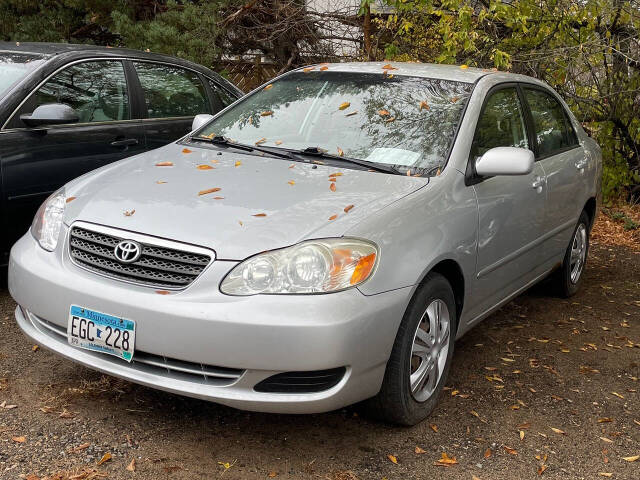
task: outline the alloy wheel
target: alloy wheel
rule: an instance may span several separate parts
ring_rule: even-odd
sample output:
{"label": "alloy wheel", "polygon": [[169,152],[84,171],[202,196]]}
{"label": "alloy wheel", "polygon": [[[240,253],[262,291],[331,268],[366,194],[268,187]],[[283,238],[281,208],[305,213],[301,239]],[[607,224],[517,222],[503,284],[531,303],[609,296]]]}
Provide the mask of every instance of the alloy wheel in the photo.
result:
{"label": "alloy wheel", "polygon": [[581,222],[576,230],[572,243],[570,258],[570,279],[573,284],[577,284],[583,270],[586,257],[587,243],[587,233],[586,226]]}

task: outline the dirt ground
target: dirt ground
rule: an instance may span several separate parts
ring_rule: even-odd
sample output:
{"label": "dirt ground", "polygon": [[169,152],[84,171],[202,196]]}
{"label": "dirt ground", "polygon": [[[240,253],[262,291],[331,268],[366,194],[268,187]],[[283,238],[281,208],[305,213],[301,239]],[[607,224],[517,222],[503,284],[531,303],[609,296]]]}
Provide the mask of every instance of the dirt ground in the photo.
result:
{"label": "dirt ground", "polygon": [[[606,235],[607,220],[600,219],[581,292],[569,301],[550,296],[544,284],[532,289],[477,326],[456,344],[453,369],[441,402],[429,420],[413,428],[396,428],[363,418],[356,407],[321,415],[295,416],[249,413],[161,392],[107,377],[37,348],[23,336],[13,321],[14,303],[5,289],[0,294],[0,478],[75,480],[95,478],[122,479],[325,479],[334,480],[455,479],[506,480],[544,478],[567,479],[640,479],[640,435],[640,243],[619,244]],[[447,466],[433,465],[444,453],[457,461]]]}

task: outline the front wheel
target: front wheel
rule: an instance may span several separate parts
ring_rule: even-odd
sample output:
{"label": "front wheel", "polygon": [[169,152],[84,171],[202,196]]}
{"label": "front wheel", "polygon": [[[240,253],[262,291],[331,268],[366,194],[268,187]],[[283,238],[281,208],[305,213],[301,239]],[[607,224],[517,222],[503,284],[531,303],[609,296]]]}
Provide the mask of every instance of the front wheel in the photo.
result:
{"label": "front wheel", "polygon": [[387,366],[381,389],[377,396],[367,402],[367,410],[376,417],[389,422],[404,425],[415,425],[427,417],[435,407],[448,375],[453,355],[457,319],[455,299],[451,286],[443,276],[432,272],[426,278],[423,284],[415,294],[401,322]]}
{"label": "front wheel", "polygon": [[589,247],[589,233],[590,223],[588,215],[583,211],[576,226],[570,243],[567,248],[563,261],[562,267],[555,272],[553,281],[556,291],[562,296],[566,298],[573,296],[579,289],[582,282],[583,274],[587,259]]}

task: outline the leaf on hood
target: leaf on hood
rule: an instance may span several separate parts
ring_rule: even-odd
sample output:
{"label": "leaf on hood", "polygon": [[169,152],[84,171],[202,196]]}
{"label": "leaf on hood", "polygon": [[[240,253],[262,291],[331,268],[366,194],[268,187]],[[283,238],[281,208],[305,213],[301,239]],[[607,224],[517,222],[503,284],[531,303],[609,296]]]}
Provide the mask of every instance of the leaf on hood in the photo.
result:
{"label": "leaf on hood", "polygon": [[393,455],[389,454],[388,453],[387,457],[392,463],[397,464],[398,464],[397,457]]}
{"label": "leaf on hood", "polygon": [[265,117],[265,116],[269,116],[273,115],[274,112],[270,110],[266,111],[264,111],[260,113],[260,116]]}
{"label": "leaf on hood", "polygon": [[175,165],[170,161],[165,161],[163,162],[159,162],[155,164],[155,166],[160,167],[167,167]]}
{"label": "leaf on hood", "polygon": [[422,100],[419,105],[419,110],[422,111],[423,109],[428,110],[430,110],[430,108],[427,102],[423,100]]}
{"label": "leaf on hood", "polygon": [[182,151],[183,154],[186,154],[194,152],[188,148],[184,148]]}
{"label": "leaf on hood", "polygon": [[416,446],[414,450],[415,453],[418,454],[422,454],[427,453],[427,451],[418,446]]}
{"label": "leaf on hood", "polygon": [[264,90],[268,90],[272,88],[273,86],[273,84],[269,84],[265,86],[264,89]]}
{"label": "leaf on hood", "polygon": [[134,457],[128,465],[127,464],[126,470],[129,471],[134,472],[136,468],[135,458]]}
{"label": "leaf on hood", "polygon": [[387,78],[391,79],[395,76],[394,75],[389,73],[386,71],[383,73],[386,74]]}
{"label": "leaf on hood", "polygon": [[202,190],[198,192],[198,196],[206,195],[208,194],[217,192],[221,190],[221,188],[212,188],[208,189]]}
{"label": "leaf on hood", "polygon": [[69,203],[76,199],[78,197],[72,196],[67,198],[66,197],[65,203]]}
{"label": "leaf on hood", "polygon": [[168,295],[172,292],[165,290],[156,290],[155,293],[161,295]]}
{"label": "leaf on hood", "polygon": [[23,436],[13,436],[11,437],[12,441],[13,441],[17,443],[24,443],[26,442],[26,438]]}
{"label": "leaf on hood", "polygon": [[241,166],[242,164],[243,163],[239,160],[235,162],[234,166],[237,167]]}
{"label": "leaf on hood", "polygon": [[262,137],[262,138],[256,141],[255,144],[255,145],[259,145],[264,143],[268,140],[264,137]]}
{"label": "leaf on hood", "polygon": [[462,65],[460,65],[460,69],[467,69],[468,67],[468,65],[464,64]]}
{"label": "leaf on hood", "polygon": [[273,143],[275,143],[275,145],[280,145],[284,142],[281,140],[277,140]]}
{"label": "leaf on hood", "polygon": [[354,208],[354,205],[352,204],[350,205],[349,205],[344,208],[344,212],[347,213],[352,209]]}
{"label": "leaf on hood", "polygon": [[344,157],[344,151],[339,147],[337,147],[337,151],[338,155],[342,157],[343,155]]}
{"label": "leaf on hood", "polygon": [[336,219],[337,217],[337,215],[335,214],[329,217],[329,221],[332,221]]}
{"label": "leaf on hood", "polygon": [[126,216],[129,217],[134,215],[135,213],[135,209],[133,209],[129,211],[125,210],[123,213],[125,217]]}
{"label": "leaf on hood", "polygon": [[336,178],[344,175],[343,174],[342,172],[336,172],[329,175],[330,182],[331,181],[335,181]]}
{"label": "leaf on hood", "polygon": [[199,170],[210,170],[216,168],[206,164],[200,164],[199,166],[198,164],[196,168]]}
{"label": "leaf on hood", "polygon": [[264,213],[257,213],[259,214],[254,214],[251,216],[258,217],[264,217],[268,216]]}
{"label": "leaf on hood", "polygon": [[344,102],[340,104],[338,108],[340,110],[344,110],[350,107],[350,102]]}
{"label": "leaf on hood", "polygon": [[290,169],[295,168],[295,164],[291,164],[288,168]]}
{"label": "leaf on hood", "polygon": [[110,452],[106,452],[102,457],[97,463],[97,466],[99,466],[107,462],[112,459],[112,456]]}
{"label": "leaf on hood", "polygon": [[330,186],[330,190],[333,192],[337,191],[336,190],[336,184],[333,182],[331,182]]}
{"label": "leaf on hood", "polygon": [[157,182],[156,180],[156,184],[164,184],[168,183],[166,181],[162,181],[158,180]]}
{"label": "leaf on hood", "polygon": [[222,196],[217,196],[212,198],[215,200],[220,200],[226,198]]}
{"label": "leaf on hood", "polygon": [[320,71],[324,71],[328,70],[329,67],[326,65],[324,65],[319,68]]}
{"label": "leaf on hood", "polygon": [[307,67],[303,69],[304,74],[305,73],[308,73],[314,70],[316,68],[313,66],[309,67]]}
{"label": "leaf on hood", "polygon": [[441,458],[434,462],[435,467],[436,466],[448,466],[446,467],[453,465],[458,464],[458,461],[454,458],[456,457],[450,457],[444,452],[442,452],[441,457]]}
{"label": "leaf on hood", "polygon": [[382,109],[377,112],[380,116],[389,116],[390,114],[390,112],[389,111],[385,109]]}
{"label": "leaf on hood", "polygon": [[290,180],[289,182],[288,180],[288,184],[292,186],[296,185],[295,184],[295,181],[294,180]]}

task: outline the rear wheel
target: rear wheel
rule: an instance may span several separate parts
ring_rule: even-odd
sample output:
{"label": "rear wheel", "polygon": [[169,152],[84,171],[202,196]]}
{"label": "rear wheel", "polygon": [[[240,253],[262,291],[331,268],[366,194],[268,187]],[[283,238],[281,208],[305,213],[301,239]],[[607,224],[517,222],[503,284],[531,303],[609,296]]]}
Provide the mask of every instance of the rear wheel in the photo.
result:
{"label": "rear wheel", "polygon": [[456,326],[456,306],[453,292],[449,283],[444,277],[436,273],[430,273],[414,296],[400,325],[386,370],[382,386],[378,395],[367,402],[367,409],[374,416],[388,422],[405,425],[414,425],[428,416],[434,408],[447,378],[453,354]]}
{"label": "rear wheel", "polygon": [[554,286],[557,292],[562,296],[567,298],[572,296],[578,291],[581,284],[589,250],[589,237],[590,221],[588,215],[583,211],[575,228],[573,234],[571,241],[567,248],[561,268],[555,272],[553,280]]}

